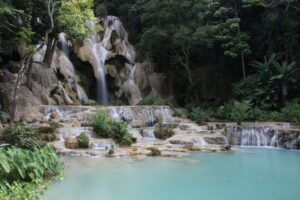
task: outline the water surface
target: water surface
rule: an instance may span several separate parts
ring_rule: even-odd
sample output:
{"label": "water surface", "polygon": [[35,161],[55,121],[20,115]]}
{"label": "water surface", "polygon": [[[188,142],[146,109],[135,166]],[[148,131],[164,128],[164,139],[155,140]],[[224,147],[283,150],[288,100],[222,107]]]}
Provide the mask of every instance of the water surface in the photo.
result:
{"label": "water surface", "polygon": [[295,200],[300,198],[300,152],[288,150],[263,148],[242,148],[251,153],[194,153],[191,157],[178,159],[164,158],[148,158],[143,161],[133,161],[129,159],[106,159],[79,157],[62,157],[66,164],[66,176],[64,180],[51,185],[44,198],[46,200],[186,200],[270,200]]}

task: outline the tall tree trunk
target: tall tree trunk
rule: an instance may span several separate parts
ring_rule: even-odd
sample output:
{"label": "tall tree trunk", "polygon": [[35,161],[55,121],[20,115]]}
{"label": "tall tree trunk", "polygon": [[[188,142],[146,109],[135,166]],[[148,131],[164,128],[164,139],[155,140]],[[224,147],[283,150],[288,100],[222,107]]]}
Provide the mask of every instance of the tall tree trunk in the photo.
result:
{"label": "tall tree trunk", "polygon": [[[246,76],[245,65],[244,57],[244,53],[242,52],[241,52],[241,61],[242,67],[243,77],[245,80]],[[238,19],[239,10],[236,0],[234,3],[234,8],[235,18]],[[240,36],[241,31],[240,28],[240,24],[239,22],[237,29],[238,27],[238,33]]]}
{"label": "tall tree trunk", "polygon": [[191,70],[189,69],[189,65],[184,65],[185,69],[186,69],[190,85],[191,85],[191,88],[195,96],[197,102],[198,102],[200,101],[199,96],[197,92],[194,87],[195,86],[193,80]]}
{"label": "tall tree trunk", "polygon": [[15,120],[15,116],[17,107],[18,99],[18,91],[20,87],[22,82],[23,76],[25,74],[28,64],[28,63],[31,58],[31,56],[24,56],[20,61],[20,68],[18,73],[16,82],[14,90],[13,99],[11,106],[10,113],[10,123],[13,123]]}
{"label": "tall tree trunk", "polygon": [[56,39],[52,37],[48,39],[46,52],[44,58],[43,62],[47,64],[46,65],[50,68],[51,66],[54,54],[57,42],[57,39]]}
{"label": "tall tree trunk", "polygon": [[243,76],[244,80],[246,77],[245,64],[244,58],[244,54],[242,51],[241,56],[241,60],[242,66]]}
{"label": "tall tree trunk", "polygon": [[27,87],[30,89],[28,90],[32,90],[32,72],[33,58],[31,58],[29,62],[29,64],[27,72]]}

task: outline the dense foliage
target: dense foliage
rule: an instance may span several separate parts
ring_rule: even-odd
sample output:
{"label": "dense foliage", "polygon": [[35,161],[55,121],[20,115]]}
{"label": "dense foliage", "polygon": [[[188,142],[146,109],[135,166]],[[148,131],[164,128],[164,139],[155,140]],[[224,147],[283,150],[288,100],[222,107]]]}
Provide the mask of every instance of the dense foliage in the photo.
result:
{"label": "dense foliage", "polygon": [[128,125],[127,123],[120,120],[110,118],[105,111],[97,111],[95,114],[90,117],[91,124],[95,132],[98,137],[109,138],[110,138],[114,139],[117,143],[121,145],[130,146],[133,142],[127,131]]}
{"label": "dense foliage", "polygon": [[34,149],[34,151],[24,150],[18,148],[12,147],[7,150],[0,147],[0,189],[0,199],[41,199],[42,194],[45,189],[45,181],[49,180],[53,178],[62,176],[62,164],[57,157],[55,149],[51,147],[47,147],[39,149]]}
{"label": "dense foliage", "polygon": [[[138,58],[151,57],[159,66],[156,71],[168,73],[171,78],[176,89],[176,99],[181,104],[186,104],[194,101],[198,102],[232,98],[229,90],[231,83],[242,81],[235,86],[233,90],[239,100],[245,98],[260,107],[268,109],[279,109],[284,105],[284,101],[296,97],[299,92],[299,81],[295,82],[300,76],[296,69],[300,60],[299,48],[300,8],[300,3],[295,0],[270,1],[262,0],[177,0],[170,1],[166,0],[157,1],[153,0],[133,0],[119,1],[95,0],[95,11],[98,16],[115,15],[122,19],[130,33],[130,41],[135,44],[138,51]],[[269,65],[268,71],[263,75],[259,65]],[[147,96],[142,103],[149,104],[154,100]],[[274,62],[270,64],[270,57]],[[273,54],[279,55],[274,58]],[[256,87],[258,82],[260,87]]]}
{"label": "dense foliage", "polygon": [[36,129],[29,126],[24,122],[19,122],[13,124],[6,129],[1,137],[2,140],[7,143],[15,146],[21,148],[25,149],[34,150],[35,148],[44,146],[47,142],[51,142],[55,140],[56,139],[55,132],[56,134],[56,129],[60,125],[54,122],[50,122],[50,126],[40,127]]}
{"label": "dense foliage", "polygon": [[[231,113],[235,101],[248,101],[252,105],[246,120],[258,120],[281,119],[279,112],[294,98],[299,98],[300,88],[300,73],[299,69],[300,55],[300,2],[296,0],[162,0],[84,0],[70,1],[48,0],[0,0],[0,37],[0,64],[5,64],[12,60],[17,61],[23,61],[27,66],[32,56],[40,48],[39,44],[48,45],[42,62],[50,65],[57,40],[58,33],[65,32],[69,38],[74,44],[78,44],[92,32],[101,30],[97,27],[93,27],[90,22],[97,19],[93,16],[102,17],[113,15],[120,17],[129,33],[129,41],[134,44],[137,52],[136,61],[141,61],[148,57],[156,63],[155,72],[167,74],[174,89],[173,94],[175,98],[157,99],[147,95],[139,105],[159,105],[163,104],[185,106],[195,104],[191,112],[190,117],[201,123],[215,118],[220,119],[233,120]],[[81,84],[88,88],[92,84],[86,74],[81,73]],[[90,100],[86,105],[95,105]]]}

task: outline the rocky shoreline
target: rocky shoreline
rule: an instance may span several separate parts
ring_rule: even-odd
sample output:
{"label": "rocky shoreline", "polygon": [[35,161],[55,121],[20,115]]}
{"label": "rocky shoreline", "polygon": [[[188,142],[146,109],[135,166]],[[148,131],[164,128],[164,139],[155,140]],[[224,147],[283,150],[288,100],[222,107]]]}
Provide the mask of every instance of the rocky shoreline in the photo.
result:
{"label": "rocky shoreline", "polygon": [[[60,155],[76,156],[115,157],[119,158],[126,157],[130,157],[136,160],[140,160],[152,155],[153,148],[160,152],[159,156],[172,157],[181,157],[188,156],[192,152],[225,152],[229,150],[224,147],[228,144],[242,146],[264,146],[291,149],[300,149],[300,128],[292,125],[293,124],[269,122],[271,123],[245,123],[241,125],[237,125],[233,123],[208,123],[201,126],[194,122],[186,118],[180,117],[173,117],[171,108],[167,106],[61,106],[37,106],[25,108],[21,114],[32,127],[44,127],[48,125],[48,119],[61,125],[56,132],[56,140],[47,144],[54,145]],[[87,124],[87,120],[90,115],[94,114],[98,110],[106,110],[112,118],[117,118],[127,122],[132,126],[127,132],[137,141],[129,147],[123,147],[116,144],[113,140],[98,138],[93,134],[93,128]],[[68,139],[70,143],[83,132],[86,133],[90,140],[88,149],[73,149],[72,144],[66,145]],[[172,135],[166,138],[160,139],[156,138],[154,133],[155,125],[158,121],[171,127]],[[114,153],[109,155],[108,150],[112,145],[114,148]],[[232,147],[230,151],[238,151]],[[232,141],[228,140],[232,137]]]}

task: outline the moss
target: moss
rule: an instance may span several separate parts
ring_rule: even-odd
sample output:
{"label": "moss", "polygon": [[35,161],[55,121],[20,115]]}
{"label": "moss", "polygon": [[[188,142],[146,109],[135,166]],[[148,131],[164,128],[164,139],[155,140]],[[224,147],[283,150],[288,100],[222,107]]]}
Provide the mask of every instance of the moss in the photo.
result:
{"label": "moss", "polygon": [[151,151],[152,152],[147,155],[149,156],[161,156],[161,151],[157,148],[153,147],[149,147],[146,149]]}

